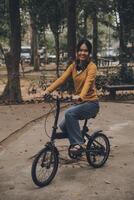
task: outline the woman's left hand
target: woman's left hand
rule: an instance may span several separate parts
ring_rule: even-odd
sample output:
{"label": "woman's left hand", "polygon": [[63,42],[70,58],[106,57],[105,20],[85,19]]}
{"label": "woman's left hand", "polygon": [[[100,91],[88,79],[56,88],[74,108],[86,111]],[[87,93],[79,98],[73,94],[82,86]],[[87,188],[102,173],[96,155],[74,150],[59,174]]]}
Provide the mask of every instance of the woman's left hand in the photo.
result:
{"label": "woman's left hand", "polygon": [[73,101],[77,103],[81,102],[82,100],[80,96],[78,95],[73,95],[72,98]]}

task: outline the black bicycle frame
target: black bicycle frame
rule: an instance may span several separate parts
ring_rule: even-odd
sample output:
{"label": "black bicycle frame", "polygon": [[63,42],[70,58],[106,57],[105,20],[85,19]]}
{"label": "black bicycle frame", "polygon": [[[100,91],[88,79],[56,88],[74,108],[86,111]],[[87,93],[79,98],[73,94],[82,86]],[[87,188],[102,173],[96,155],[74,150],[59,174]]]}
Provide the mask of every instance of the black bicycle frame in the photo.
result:
{"label": "black bicycle frame", "polygon": [[52,132],[51,141],[53,142],[55,138],[56,131],[58,127],[57,126],[59,116],[60,110],[60,100],[58,96],[57,95],[56,102],[56,113],[53,127],[51,128],[53,128]]}

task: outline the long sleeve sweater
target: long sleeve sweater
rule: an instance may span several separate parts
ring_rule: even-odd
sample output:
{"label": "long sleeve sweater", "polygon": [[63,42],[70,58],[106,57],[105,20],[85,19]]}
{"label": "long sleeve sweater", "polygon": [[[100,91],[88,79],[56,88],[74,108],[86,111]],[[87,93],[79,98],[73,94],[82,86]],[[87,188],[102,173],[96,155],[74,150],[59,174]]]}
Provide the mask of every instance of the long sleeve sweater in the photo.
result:
{"label": "long sleeve sweater", "polygon": [[50,92],[52,92],[65,82],[69,76],[72,76],[74,82],[75,94],[75,95],[79,95],[83,102],[84,101],[94,101],[98,99],[98,98],[95,85],[95,81],[97,70],[97,69],[96,65],[92,62],[90,62],[85,70],[84,70],[79,73],[77,72],[76,67],[74,63],[70,65],[64,73],[54,82],[46,89]]}

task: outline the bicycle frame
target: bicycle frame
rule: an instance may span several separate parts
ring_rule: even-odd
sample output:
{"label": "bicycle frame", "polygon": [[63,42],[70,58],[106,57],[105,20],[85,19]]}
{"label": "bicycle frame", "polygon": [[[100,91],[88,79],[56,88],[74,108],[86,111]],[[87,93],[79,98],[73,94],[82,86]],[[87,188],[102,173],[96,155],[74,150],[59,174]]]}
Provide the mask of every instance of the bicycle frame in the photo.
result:
{"label": "bicycle frame", "polygon": [[55,138],[56,131],[58,127],[57,126],[59,116],[60,110],[60,99],[57,95],[56,102],[56,114],[53,127],[52,126],[53,130],[52,131],[51,142],[53,142]]}

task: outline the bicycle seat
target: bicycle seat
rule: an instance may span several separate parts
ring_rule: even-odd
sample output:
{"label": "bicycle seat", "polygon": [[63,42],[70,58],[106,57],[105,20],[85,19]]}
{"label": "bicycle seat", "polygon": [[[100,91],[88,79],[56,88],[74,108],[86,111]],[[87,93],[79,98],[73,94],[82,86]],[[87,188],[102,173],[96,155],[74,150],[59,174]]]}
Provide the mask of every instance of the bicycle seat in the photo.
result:
{"label": "bicycle seat", "polygon": [[88,119],[89,118],[85,118],[86,122],[87,121],[92,118],[94,118],[98,115],[96,114],[92,116]]}
{"label": "bicycle seat", "polygon": [[[84,126],[85,127],[86,127],[88,119],[86,118],[85,117]],[[97,114],[96,114],[91,117],[89,118],[95,118]]]}

